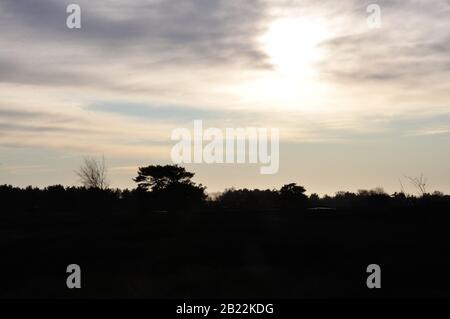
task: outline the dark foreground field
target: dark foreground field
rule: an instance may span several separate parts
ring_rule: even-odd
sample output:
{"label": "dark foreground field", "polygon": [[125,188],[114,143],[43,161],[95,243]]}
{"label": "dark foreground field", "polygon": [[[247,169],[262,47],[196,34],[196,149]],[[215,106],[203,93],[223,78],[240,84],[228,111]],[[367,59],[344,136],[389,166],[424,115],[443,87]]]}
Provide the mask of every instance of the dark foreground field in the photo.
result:
{"label": "dark foreground field", "polygon": [[[168,214],[156,213],[111,216],[106,213],[87,216],[28,216],[3,217],[0,224],[1,278],[0,297],[66,297],[188,298],[346,298],[450,297],[449,219],[447,211],[402,212],[384,211],[373,213],[337,210],[329,213],[312,212],[282,214],[277,212],[209,212]],[[382,272],[382,289],[369,290],[366,285],[366,267],[370,264],[380,264]],[[66,267],[70,264],[80,264],[82,273],[82,288],[70,290],[66,287]]]}

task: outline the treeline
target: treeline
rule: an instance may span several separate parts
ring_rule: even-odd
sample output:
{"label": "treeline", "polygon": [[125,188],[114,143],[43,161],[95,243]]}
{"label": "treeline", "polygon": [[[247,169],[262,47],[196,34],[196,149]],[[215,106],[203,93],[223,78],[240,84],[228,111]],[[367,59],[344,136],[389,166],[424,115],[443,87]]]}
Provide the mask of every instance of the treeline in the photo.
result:
{"label": "treeline", "polygon": [[0,201],[3,213],[19,212],[24,213],[60,213],[69,212],[78,213],[87,212],[110,213],[122,213],[188,211],[231,211],[254,212],[272,211],[299,212],[308,210],[317,211],[349,210],[356,209],[360,211],[371,211],[396,209],[405,210],[425,208],[430,209],[448,210],[450,206],[450,196],[437,192],[418,197],[401,193],[390,195],[378,190],[361,190],[356,193],[348,192],[339,192],[332,196],[305,195],[305,189],[295,184],[288,184],[278,190],[240,189],[229,189],[213,198],[207,197],[203,188],[198,188],[181,184],[177,184],[163,189],[146,191],[139,187],[133,190],[105,189],[78,187],[65,187],[60,185],[50,186],[42,189],[33,187],[21,188],[6,185],[0,186]]}
{"label": "treeline", "polygon": [[357,209],[361,211],[398,210],[410,210],[423,207],[440,210],[450,208],[450,197],[439,192],[431,194],[424,192],[424,187],[420,188],[422,194],[418,197],[401,193],[389,195],[380,188],[372,190],[361,190],[356,193],[348,192],[338,192],[333,196],[326,195],[321,197],[316,194],[306,195],[306,189],[294,183],[284,185],[279,189],[266,190],[230,189],[213,198],[207,196],[206,187],[192,181],[194,174],[177,165],[153,165],[139,168],[137,177],[133,179],[138,185],[134,190],[109,189],[107,185],[104,161],[100,163],[87,160],[78,175],[82,178],[83,187],[66,187],[59,185],[51,186],[41,189],[30,186],[24,189],[6,185],[0,186],[0,201],[3,211],[11,212],[42,213],[85,212],[110,213],[204,211],[231,211],[248,212],[277,211],[294,213],[309,210],[332,212],[336,210],[346,210]]}

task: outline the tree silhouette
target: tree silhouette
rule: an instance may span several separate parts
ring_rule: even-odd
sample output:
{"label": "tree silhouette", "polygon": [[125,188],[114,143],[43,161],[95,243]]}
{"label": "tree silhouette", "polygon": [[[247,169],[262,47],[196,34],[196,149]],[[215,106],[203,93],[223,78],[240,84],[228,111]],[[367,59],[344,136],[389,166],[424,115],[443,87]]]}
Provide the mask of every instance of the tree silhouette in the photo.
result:
{"label": "tree silhouette", "polygon": [[160,209],[188,209],[198,205],[204,202],[206,198],[205,189],[201,184],[197,185],[190,180],[196,174],[186,171],[186,169],[177,165],[167,165],[163,166],[157,165],[151,165],[146,167],[140,167],[138,170],[138,176],[133,179],[138,185],[138,190],[146,192],[150,190],[150,197],[143,197],[149,199],[152,203],[152,207],[156,206]]}
{"label": "tree silhouette", "polygon": [[308,197],[304,194],[307,190],[302,186],[300,186],[295,183],[292,183],[284,185],[279,192],[283,210],[284,209],[302,209],[306,208],[307,202]]}
{"label": "tree silhouette", "polygon": [[184,168],[177,165],[168,165],[164,166],[156,165],[152,165],[145,167],[140,167],[138,170],[138,176],[133,179],[138,185],[139,189],[148,190],[149,188],[153,191],[163,190],[171,185],[176,184],[187,184],[192,183],[190,179],[194,177],[194,173],[187,172]]}

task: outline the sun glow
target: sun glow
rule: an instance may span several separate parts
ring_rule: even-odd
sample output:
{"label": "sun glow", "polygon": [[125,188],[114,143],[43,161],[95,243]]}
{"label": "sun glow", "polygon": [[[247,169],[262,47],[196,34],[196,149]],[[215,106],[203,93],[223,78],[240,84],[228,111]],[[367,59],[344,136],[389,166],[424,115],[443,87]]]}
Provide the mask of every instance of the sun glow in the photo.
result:
{"label": "sun glow", "polygon": [[314,75],[314,64],[320,61],[324,56],[324,50],[318,45],[329,36],[329,32],[324,22],[318,19],[298,18],[283,18],[272,22],[269,26],[267,32],[261,37],[260,41],[264,50],[270,59],[271,64],[275,67],[278,72],[298,78],[304,78]]}
{"label": "sun glow", "polygon": [[324,93],[327,88],[318,78],[317,63],[326,58],[326,53],[324,48],[319,44],[331,36],[329,29],[324,21],[302,17],[300,18],[286,18],[275,20],[269,24],[267,30],[259,39],[261,47],[268,57],[273,69],[258,71],[245,83],[240,83],[239,89],[240,95],[245,101],[260,107],[303,110],[316,110],[324,105]]}

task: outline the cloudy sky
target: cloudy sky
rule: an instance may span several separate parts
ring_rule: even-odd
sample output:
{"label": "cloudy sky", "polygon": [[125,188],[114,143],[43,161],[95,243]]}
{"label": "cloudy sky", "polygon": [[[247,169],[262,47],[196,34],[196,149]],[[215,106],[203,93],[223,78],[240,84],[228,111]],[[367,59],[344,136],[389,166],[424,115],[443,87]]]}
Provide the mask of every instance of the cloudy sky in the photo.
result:
{"label": "cloudy sky", "polygon": [[[429,190],[450,191],[450,0],[339,1],[237,0],[76,0],[0,0],[0,184],[45,186],[51,184],[73,185],[79,183],[74,173],[84,156],[106,156],[112,187],[132,187],[137,166],[171,163],[170,151],[174,143],[170,138],[172,130],[181,127],[192,129],[194,119],[203,120],[204,126],[221,128],[259,127],[280,129],[280,171],[273,175],[259,175],[259,165],[205,164],[186,165],[196,173],[195,181],[202,183],[212,192],[231,187],[278,187],[285,183],[296,182],[305,186],[309,192],[328,193],[381,186],[390,192],[400,191],[399,180],[406,176],[427,175]],[[68,29],[66,8],[71,2],[81,6],[81,29]],[[371,28],[367,21],[367,6],[375,2],[381,9],[381,28]]]}

